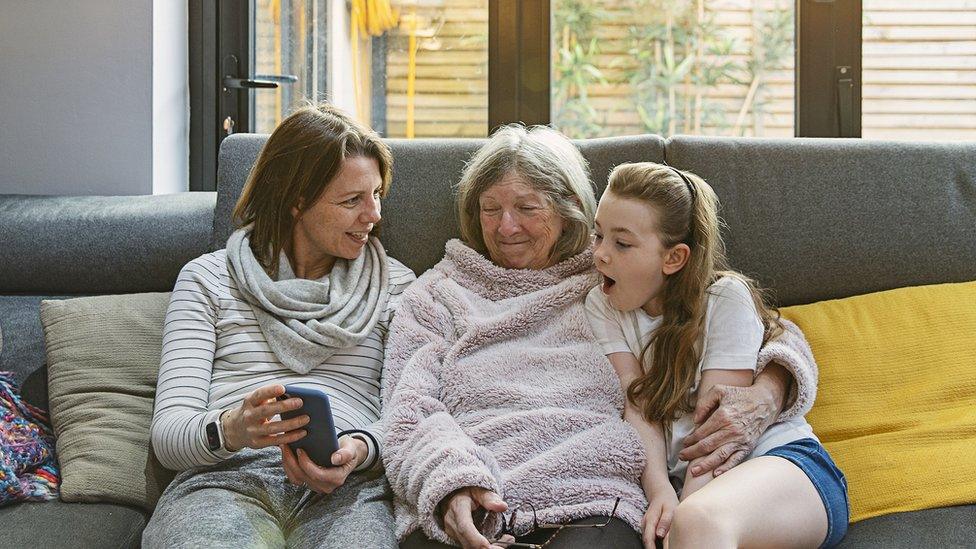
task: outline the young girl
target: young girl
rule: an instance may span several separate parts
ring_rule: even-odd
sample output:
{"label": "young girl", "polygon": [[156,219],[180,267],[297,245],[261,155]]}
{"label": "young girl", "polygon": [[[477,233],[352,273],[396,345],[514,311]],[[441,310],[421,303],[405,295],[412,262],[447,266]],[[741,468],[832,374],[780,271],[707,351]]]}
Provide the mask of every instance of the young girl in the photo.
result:
{"label": "young girl", "polygon": [[613,171],[597,212],[594,260],[604,282],[588,294],[586,306],[593,331],[618,374],[628,399],[624,417],[639,431],[648,455],[642,482],[649,504],[644,520],[644,540],[651,548],[658,536],[670,547],[798,546],[809,547],[836,545],[846,533],[848,518],[847,484],[803,417],[774,424],[760,438],[749,459],[716,479],[710,474],[693,477],[688,463],[677,459],[682,439],[694,430],[693,415],[696,395],[705,393],[714,385],[751,386],[759,352],[765,338],[776,336],[782,329],[776,313],[765,306],[757,288],[745,276],[726,270],[717,214],[718,199],[704,180],[665,165],[640,163],[620,165]]}

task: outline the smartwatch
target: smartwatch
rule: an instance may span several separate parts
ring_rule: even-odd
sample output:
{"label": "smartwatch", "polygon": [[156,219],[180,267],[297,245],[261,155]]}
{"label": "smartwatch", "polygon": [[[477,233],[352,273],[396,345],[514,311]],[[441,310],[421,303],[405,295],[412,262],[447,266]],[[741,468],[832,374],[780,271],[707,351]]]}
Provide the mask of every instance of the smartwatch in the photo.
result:
{"label": "smartwatch", "polygon": [[221,418],[223,415],[223,411],[215,420],[207,424],[205,430],[206,437],[209,450],[213,452],[220,450],[225,449],[223,432]]}

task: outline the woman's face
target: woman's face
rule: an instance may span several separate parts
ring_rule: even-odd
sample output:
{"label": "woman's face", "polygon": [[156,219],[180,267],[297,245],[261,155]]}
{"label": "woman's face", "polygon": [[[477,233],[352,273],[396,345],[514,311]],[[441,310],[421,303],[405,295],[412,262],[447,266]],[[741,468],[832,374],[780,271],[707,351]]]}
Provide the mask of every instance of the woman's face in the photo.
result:
{"label": "woman's face", "polygon": [[482,193],[479,198],[480,222],[484,240],[490,259],[499,266],[512,269],[543,269],[551,264],[552,251],[562,232],[563,220],[553,208],[544,194],[531,188],[518,174],[511,173]]}
{"label": "woman's face", "polygon": [[304,210],[293,208],[292,213],[296,220],[293,228],[291,249],[295,256],[292,261],[306,270],[328,273],[337,258],[356,259],[366,244],[369,234],[381,218],[380,191],[382,184],[378,163],[374,158],[358,156],[345,158],[337,173],[316,202]]}

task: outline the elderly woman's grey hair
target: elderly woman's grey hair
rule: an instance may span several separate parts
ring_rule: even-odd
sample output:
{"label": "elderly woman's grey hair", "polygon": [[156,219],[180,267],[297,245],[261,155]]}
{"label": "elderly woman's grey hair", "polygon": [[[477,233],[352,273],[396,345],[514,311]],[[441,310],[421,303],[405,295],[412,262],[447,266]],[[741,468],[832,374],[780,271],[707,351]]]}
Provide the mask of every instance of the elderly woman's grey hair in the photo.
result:
{"label": "elderly woman's grey hair", "polygon": [[468,245],[482,253],[486,253],[480,218],[479,198],[483,192],[512,173],[517,174],[533,189],[544,194],[555,211],[563,219],[563,232],[552,250],[553,263],[557,263],[582,252],[589,246],[597,205],[594,187],[590,180],[587,162],[572,142],[561,133],[546,126],[532,126],[528,128],[520,124],[511,124],[498,129],[472,158],[466,166],[457,188],[460,226],[462,237]]}

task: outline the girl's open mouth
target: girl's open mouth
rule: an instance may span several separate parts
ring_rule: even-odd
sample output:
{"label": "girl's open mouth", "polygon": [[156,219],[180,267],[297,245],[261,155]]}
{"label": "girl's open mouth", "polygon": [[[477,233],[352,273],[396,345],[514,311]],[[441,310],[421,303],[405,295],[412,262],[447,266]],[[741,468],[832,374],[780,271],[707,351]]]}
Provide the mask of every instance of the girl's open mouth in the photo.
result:
{"label": "girl's open mouth", "polygon": [[604,279],[602,287],[602,291],[605,293],[608,293],[611,287],[615,285],[615,280],[605,275],[603,277]]}

